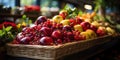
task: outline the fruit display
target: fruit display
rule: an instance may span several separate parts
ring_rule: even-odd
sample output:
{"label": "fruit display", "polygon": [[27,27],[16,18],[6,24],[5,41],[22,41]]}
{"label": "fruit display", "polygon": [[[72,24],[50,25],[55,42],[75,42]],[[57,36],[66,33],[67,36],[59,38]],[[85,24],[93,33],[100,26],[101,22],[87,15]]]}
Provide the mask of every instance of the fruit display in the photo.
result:
{"label": "fruit display", "polygon": [[13,42],[13,44],[22,44],[39,45],[45,45],[50,46],[68,43],[76,41],[86,40],[96,38],[102,36],[108,35],[115,34],[115,30],[111,27],[110,27],[108,22],[106,26],[106,22],[102,21],[98,21],[93,19],[95,15],[95,12],[87,14],[88,13],[80,15],[77,13],[76,15],[72,13],[76,13],[75,11],[77,10],[73,9],[75,10],[70,9],[72,10],[64,10],[60,11],[59,15],[54,15],[52,19],[50,19],[44,16],[39,16],[32,27],[24,27],[21,32],[17,35]]}

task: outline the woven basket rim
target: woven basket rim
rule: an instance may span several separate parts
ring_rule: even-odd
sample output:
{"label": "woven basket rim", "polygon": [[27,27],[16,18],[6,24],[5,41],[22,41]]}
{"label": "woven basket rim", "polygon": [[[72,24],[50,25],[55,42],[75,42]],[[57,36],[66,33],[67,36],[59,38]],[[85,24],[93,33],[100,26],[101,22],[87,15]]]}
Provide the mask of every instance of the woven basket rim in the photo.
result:
{"label": "woven basket rim", "polygon": [[68,45],[75,44],[82,42],[85,42],[99,39],[112,36],[113,35],[104,35],[106,36],[102,36],[90,39],[78,41],[70,42],[63,44],[50,46],[46,45],[32,45],[20,44],[13,44],[9,43],[6,45],[10,46],[17,47],[15,46],[24,47],[37,48],[42,48],[51,49],[55,49],[63,47]]}

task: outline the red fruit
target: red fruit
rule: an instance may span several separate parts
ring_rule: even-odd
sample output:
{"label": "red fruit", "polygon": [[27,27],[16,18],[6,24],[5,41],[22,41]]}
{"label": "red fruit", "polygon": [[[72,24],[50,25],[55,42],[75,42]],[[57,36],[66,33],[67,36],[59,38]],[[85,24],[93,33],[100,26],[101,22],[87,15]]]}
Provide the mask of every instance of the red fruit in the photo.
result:
{"label": "red fruit", "polygon": [[32,41],[28,43],[31,45],[39,45],[39,40],[35,40],[37,41]]}
{"label": "red fruit", "polygon": [[55,30],[57,31],[53,31],[51,36],[56,39],[61,39],[62,38],[62,34],[60,30]]}
{"label": "red fruit", "polygon": [[63,28],[63,24],[57,24],[57,26],[56,27],[61,30]]}
{"label": "red fruit", "polygon": [[93,25],[91,25],[90,28],[91,29],[95,32],[97,31],[97,27]]}
{"label": "red fruit", "polygon": [[74,40],[74,36],[72,32],[67,32],[67,38],[69,38],[72,42]]}
{"label": "red fruit", "polygon": [[62,40],[61,39],[57,39],[56,43],[58,44],[62,44]]}
{"label": "red fruit", "polygon": [[63,11],[65,10],[61,11],[60,11],[59,15],[63,17],[64,20],[68,14],[67,15],[67,11]]}
{"label": "red fruit", "polygon": [[78,31],[73,31],[74,36],[74,40],[78,41],[81,40],[85,40],[85,36],[80,35],[80,32]]}
{"label": "red fruit", "polygon": [[39,16],[35,22],[36,25],[40,24],[48,20],[47,19],[45,16]]}
{"label": "red fruit", "polygon": [[23,33],[18,33],[17,37],[16,35],[16,39],[18,42],[25,36],[21,34]]}
{"label": "red fruit", "polygon": [[76,24],[79,24],[84,21],[80,18],[78,16],[76,19]]}
{"label": "red fruit", "polygon": [[53,39],[50,37],[42,37],[39,41],[41,45],[53,45]]}
{"label": "red fruit", "polygon": [[13,40],[12,44],[18,44],[20,43],[16,40]]}
{"label": "red fruit", "polygon": [[29,30],[29,27],[24,27],[22,30],[22,32],[26,32],[24,31]]}
{"label": "red fruit", "polygon": [[73,26],[77,24],[75,19],[70,19],[70,26]]}
{"label": "red fruit", "polygon": [[104,27],[99,27],[96,32],[98,36],[102,36],[106,35],[106,31]]}
{"label": "red fruit", "polygon": [[65,31],[72,31],[72,27],[68,25],[65,25],[62,30]]}
{"label": "red fruit", "polygon": [[20,39],[20,43],[23,44],[27,44],[32,40],[28,37],[22,37],[24,38]]}
{"label": "red fruit", "polygon": [[79,25],[81,25],[84,31],[90,28],[90,23],[88,22],[83,22]]}
{"label": "red fruit", "polygon": [[52,30],[48,27],[42,27],[40,30],[41,36],[51,36]]}

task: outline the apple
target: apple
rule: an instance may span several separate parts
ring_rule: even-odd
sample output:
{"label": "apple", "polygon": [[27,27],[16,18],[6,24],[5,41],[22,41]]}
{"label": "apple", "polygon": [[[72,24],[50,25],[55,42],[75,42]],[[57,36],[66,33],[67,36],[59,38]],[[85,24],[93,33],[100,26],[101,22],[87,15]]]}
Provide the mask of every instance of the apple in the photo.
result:
{"label": "apple", "polygon": [[94,21],[90,24],[95,26],[98,27],[100,26],[99,22],[95,21]]}
{"label": "apple", "polygon": [[90,28],[91,29],[95,32],[97,31],[97,27],[93,25],[91,25]]}
{"label": "apple", "polygon": [[74,30],[77,31],[78,30],[80,32],[84,31],[83,30],[82,26],[78,24],[79,25],[75,25],[74,28]]}
{"label": "apple", "polygon": [[79,24],[84,21],[82,20],[84,19],[79,18],[81,17],[76,17],[76,23]]}
{"label": "apple", "polygon": [[48,27],[42,27],[40,30],[41,36],[51,36],[52,30]]}
{"label": "apple", "polygon": [[59,15],[63,17],[64,20],[68,14],[67,11],[67,10],[61,10],[59,13]]}
{"label": "apple", "polygon": [[99,26],[96,32],[98,36],[102,36],[106,35],[106,28],[102,26]]}
{"label": "apple", "polygon": [[81,32],[80,35],[81,36],[85,37],[85,39],[90,39],[90,37],[88,32],[84,31],[85,32]]}
{"label": "apple", "polygon": [[63,26],[62,31],[72,31],[72,27],[68,25],[64,25],[66,26]]}
{"label": "apple", "polygon": [[40,24],[48,20],[47,19],[45,16],[39,16],[35,22],[36,25]]}
{"label": "apple", "polygon": [[92,19],[88,18],[87,18],[83,21],[87,22],[92,23]]}
{"label": "apple", "polygon": [[57,15],[53,17],[52,20],[52,21],[56,23],[60,23],[63,19],[63,17],[59,15]]}
{"label": "apple", "polygon": [[111,34],[115,34],[115,30],[110,27],[106,27],[106,29],[107,33],[111,35]]}
{"label": "apple", "polygon": [[58,29],[62,30],[63,26],[63,24],[59,23],[57,24],[56,25],[57,29]]}
{"label": "apple", "polygon": [[70,25],[70,21],[67,19],[66,20],[62,20],[60,23],[64,25],[62,26],[69,25]]}
{"label": "apple", "polygon": [[39,41],[40,44],[43,45],[53,45],[54,42],[52,38],[50,37],[42,37]]}
{"label": "apple", "polygon": [[22,44],[27,44],[32,40],[28,37],[24,37],[22,38],[21,38],[19,42]]}
{"label": "apple", "polygon": [[53,31],[51,36],[56,39],[61,39],[62,38],[62,34],[60,30],[57,30]]}
{"label": "apple", "polygon": [[89,35],[90,38],[96,38],[97,36],[97,34],[93,31],[94,30],[88,29],[86,31]]}
{"label": "apple", "polygon": [[21,33],[23,32],[21,32],[17,34],[16,39],[18,42],[25,36]]}
{"label": "apple", "polygon": [[77,24],[75,19],[71,18],[70,20],[69,18],[70,24],[70,26],[73,26]]}
{"label": "apple", "polygon": [[68,37],[70,41],[73,41],[74,40],[74,36],[72,32],[67,32],[67,39]]}
{"label": "apple", "polygon": [[88,22],[83,22],[79,25],[81,25],[84,31],[88,29],[90,29],[90,23]]}

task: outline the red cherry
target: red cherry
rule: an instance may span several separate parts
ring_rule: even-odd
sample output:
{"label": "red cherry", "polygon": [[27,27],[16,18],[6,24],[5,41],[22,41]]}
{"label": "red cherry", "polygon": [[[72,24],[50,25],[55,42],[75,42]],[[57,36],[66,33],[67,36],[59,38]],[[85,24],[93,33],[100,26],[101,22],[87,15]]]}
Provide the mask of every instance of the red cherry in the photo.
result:
{"label": "red cherry", "polygon": [[58,44],[62,44],[62,40],[61,39],[57,39],[56,43]]}

